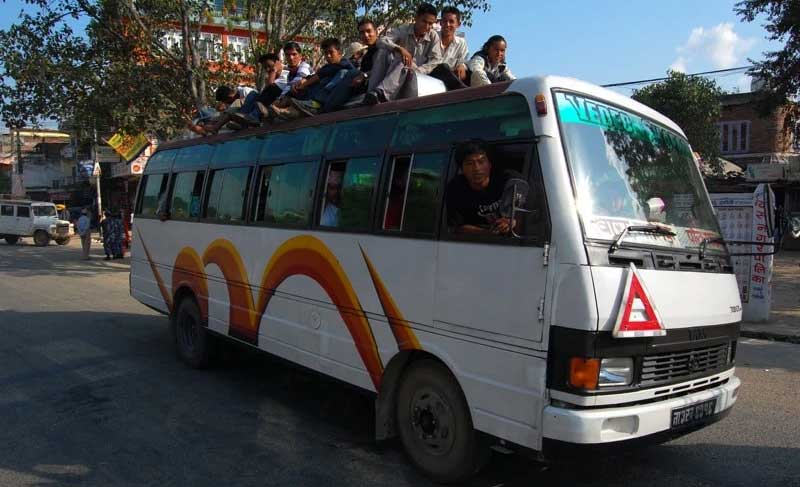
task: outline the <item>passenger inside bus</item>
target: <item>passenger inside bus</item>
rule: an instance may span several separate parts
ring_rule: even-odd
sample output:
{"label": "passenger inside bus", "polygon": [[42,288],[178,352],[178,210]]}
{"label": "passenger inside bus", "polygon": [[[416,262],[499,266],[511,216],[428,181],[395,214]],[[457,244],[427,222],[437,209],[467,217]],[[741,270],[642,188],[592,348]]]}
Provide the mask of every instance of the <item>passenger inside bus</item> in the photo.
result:
{"label": "passenger inside bus", "polygon": [[328,227],[338,227],[339,212],[341,204],[342,171],[338,171],[330,170],[328,177],[326,187],[324,206],[320,220],[320,225]]}
{"label": "passenger inside bus", "polygon": [[[510,233],[512,228],[511,215],[502,213],[505,184],[512,178],[522,179],[521,175],[515,171],[509,170],[499,171],[493,170],[490,149],[484,142],[476,140],[460,144],[456,149],[456,159],[460,173],[447,185],[446,200],[448,225],[453,233],[472,234],[487,234],[506,235]],[[516,221],[512,224],[516,229]]]}

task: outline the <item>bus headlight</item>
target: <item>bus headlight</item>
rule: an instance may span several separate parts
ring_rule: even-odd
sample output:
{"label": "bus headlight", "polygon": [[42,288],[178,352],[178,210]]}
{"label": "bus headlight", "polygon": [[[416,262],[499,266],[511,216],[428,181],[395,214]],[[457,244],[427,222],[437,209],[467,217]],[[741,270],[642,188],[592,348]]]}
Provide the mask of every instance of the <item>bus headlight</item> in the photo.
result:
{"label": "bus headlight", "polygon": [[600,363],[600,367],[598,381],[598,386],[602,387],[625,386],[631,384],[633,377],[633,360],[630,358],[603,358]]}

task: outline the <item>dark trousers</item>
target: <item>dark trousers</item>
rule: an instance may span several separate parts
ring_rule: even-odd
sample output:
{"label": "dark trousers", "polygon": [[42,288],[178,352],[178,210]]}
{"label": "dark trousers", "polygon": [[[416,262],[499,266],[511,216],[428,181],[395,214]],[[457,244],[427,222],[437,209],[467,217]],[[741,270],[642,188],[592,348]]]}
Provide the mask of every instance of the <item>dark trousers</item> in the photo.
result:
{"label": "dark trousers", "polygon": [[465,88],[467,87],[453,72],[447,64],[440,64],[429,75],[440,80],[444,83],[448,91]]}
{"label": "dark trousers", "polygon": [[272,84],[265,87],[258,96],[256,101],[260,102],[266,106],[269,106],[277,100],[281,96],[282,92],[281,88],[274,84]]}

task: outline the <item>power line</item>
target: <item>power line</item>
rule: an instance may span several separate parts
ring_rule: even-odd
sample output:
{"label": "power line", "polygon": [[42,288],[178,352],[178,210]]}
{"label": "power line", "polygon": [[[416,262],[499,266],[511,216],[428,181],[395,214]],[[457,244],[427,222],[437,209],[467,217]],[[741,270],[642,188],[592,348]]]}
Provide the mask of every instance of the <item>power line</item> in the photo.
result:
{"label": "power line", "polygon": [[[601,85],[606,88],[613,87],[617,87],[650,83],[669,79],[669,77],[660,77],[662,78],[657,78],[634,81],[616,83]],[[717,70],[702,72],[687,74],[687,76],[701,76],[713,74],[726,73],[745,70],[752,68],[754,66],[745,66],[741,67]]]}

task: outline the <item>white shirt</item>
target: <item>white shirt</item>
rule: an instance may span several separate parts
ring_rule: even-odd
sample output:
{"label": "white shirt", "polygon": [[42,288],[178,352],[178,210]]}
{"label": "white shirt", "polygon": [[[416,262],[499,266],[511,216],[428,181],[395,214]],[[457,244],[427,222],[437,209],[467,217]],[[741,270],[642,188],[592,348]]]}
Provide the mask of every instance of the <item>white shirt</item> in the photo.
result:
{"label": "white shirt", "polygon": [[332,204],[327,201],[324,210],[321,216],[320,223],[321,226],[332,227],[338,227],[338,218],[339,208]]}
{"label": "white shirt", "polygon": [[442,62],[450,67],[451,71],[460,64],[466,65],[468,61],[467,58],[469,51],[466,39],[461,37],[455,36],[451,43],[445,48],[442,44],[442,51],[443,55]]}
{"label": "white shirt", "polygon": [[295,75],[291,80],[288,79],[290,71],[287,69],[283,70],[279,78],[276,79],[275,84],[282,89],[282,94],[288,93],[292,85],[311,75],[312,71],[311,67],[307,62],[303,61],[299,66]]}

